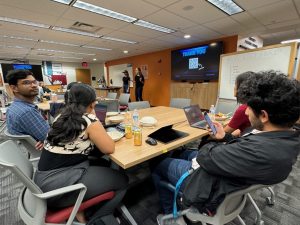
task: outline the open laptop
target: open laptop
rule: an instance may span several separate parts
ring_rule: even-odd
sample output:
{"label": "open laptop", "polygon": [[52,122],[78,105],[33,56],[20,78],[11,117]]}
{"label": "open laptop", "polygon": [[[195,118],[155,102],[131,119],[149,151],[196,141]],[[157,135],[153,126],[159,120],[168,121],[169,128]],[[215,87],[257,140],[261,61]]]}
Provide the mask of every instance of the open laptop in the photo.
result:
{"label": "open laptop", "polygon": [[105,127],[105,121],[107,110],[107,105],[101,104],[99,104],[99,103],[95,105],[95,112],[97,117],[104,127]]}
{"label": "open laptop", "polygon": [[178,139],[181,138],[188,136],[189,134],[184,132],[172,129],[173,125],[168,125],[163,127],[148,135],[148,137],[150,137],[156,140],[165,144],[169,143]]}
{"label": "open laptop", "polygon": [[183,108],[186,115],[188,121],[191,127],[199,128],[202,129],[206,129],[206,125],[207,125],[206,121],[204,120],[204,116],[200,109],[198,105],[190,105],[192,106],[185,107]]}

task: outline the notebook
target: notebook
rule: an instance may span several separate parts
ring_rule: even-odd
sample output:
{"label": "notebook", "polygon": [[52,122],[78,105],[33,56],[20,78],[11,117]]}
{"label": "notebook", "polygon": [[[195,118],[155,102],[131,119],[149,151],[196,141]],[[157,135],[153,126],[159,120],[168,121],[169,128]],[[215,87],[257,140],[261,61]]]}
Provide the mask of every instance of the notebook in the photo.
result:
{"label": "notebook", "polygon": [[187,133],[180,131],[172,129],[172,126],[174,125],[168,125],[164,127],[163,127],[148,135],[148,137],[154,138],[154,139],[158,141],[166,144],[178,139],[181,138],[188,136],[188,133]]}
{"label": "notebook", "polygon": [[199,128],[202,129],[206,129],[206,125],[207,125],[206,121],[204,120],[204,116],[200,109],[198,105],[190,105],[192,106],[185,107],[183,108],[186,115],[188,121],[191,127]]}

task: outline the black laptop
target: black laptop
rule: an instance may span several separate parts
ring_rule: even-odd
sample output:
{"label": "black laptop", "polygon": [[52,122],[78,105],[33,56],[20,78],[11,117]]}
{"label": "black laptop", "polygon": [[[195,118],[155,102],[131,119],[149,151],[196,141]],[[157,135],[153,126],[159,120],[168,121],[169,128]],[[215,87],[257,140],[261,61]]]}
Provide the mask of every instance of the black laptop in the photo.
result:
{"label": "black laptop", "polygon": [[207,125],[206,121],[204,120],[204,116],[202,112],[201,111],[200,107],[197,105],[190,105],[192,106],[185,107],[183,108],[186,115],[188,121],[191,127],[199,128],[202,129],[206,129],[206,125]]}
{"label": "black laptop", "polygon": [[172,129],[172,126],[174,125],[168,125],[166,126],[161,128],[157,130],[149,135],[148,136],[158,141],[166,144],[176,140],[180,138],[182,138],[188,136],[188,133],[187,133],[180,131]]}

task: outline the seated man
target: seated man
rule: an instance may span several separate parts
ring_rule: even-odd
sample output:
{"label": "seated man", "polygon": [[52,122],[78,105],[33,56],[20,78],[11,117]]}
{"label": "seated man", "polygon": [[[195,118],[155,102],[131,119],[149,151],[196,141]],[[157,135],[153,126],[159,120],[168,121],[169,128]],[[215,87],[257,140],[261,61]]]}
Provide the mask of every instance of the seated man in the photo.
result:
{"label": "seated man", "polygon": [[[220,123],[214,122],[217,132],[214,138],[225,142],[212,142],[205,145],[198,152],[194,151],[184,151],[184,159],[175,159],[167,158],[160,162],[154,170],[153,175],[154,182],[159,193],[164,213],[168,214],[172,212],[173,193],[164,188],[159,186],[159,181],[164,180],[175,186],[180,177],[187,171],[193,168],[194,172],[182,183],[180,190],[183,191],[183,204],[186,206],[194,206],[198,208],[200,212],[205,212],[212,215],[228,193],[242,189],[254,184],[260,184],[271,185],[281,182],[286,179],[290,172],[299,152],[299,132],[291,129],[295,122],[299,119],[300,113],[300,85],[299,81],[289,79],[284,75],[272,71],[253,73],[247,80],[243,82],[238,92],[238,96],[241,101],[245,100],[247,104],[246,114],[253,128],[262,131],[255,134],[250,134],[237,138],[225,133]],[[181,217],[175,221],[179,224],[185,224]]]}
{"label": "seated man", "polygon": [[47,87],[45,85],[43,81],[41,81],[40,83],[39,81],[39,86],[43,89],[40,91],[44,94],[43,95],[42,97],[44,97],[48,100],[50,100],[50,96],[51,90]]}
{"label": "seated man", "polygon": [[13,70],[8,73],[7,78],[10,87],[13,92],[15,97],[14,101],[8,109],[7,112],[7,128],[9,133],[15,135],[29,135],[33,137],[38,143],[42,143],[46,138],[47,134],[49,130],[49,125],[45,119],[41,115],[37,107],[34,103],[35,98],[38,94],[38,82],[30,71],[26,70]]}

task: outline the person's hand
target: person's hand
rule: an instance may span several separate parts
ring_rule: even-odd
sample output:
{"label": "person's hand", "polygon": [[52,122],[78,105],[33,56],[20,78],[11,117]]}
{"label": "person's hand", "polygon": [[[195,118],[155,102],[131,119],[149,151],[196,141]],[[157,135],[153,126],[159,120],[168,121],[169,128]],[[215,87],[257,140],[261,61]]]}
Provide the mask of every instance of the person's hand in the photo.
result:
{"label": "person's hand", "polygon": [[35,148],[40,151],[43,149],[44,143],[40,141],[36,143]]}
{"label": "person's hand", "polygon": [[220,140],[224,138],[225,134],[225,132],[223,128],[222,124],[219,123],[215,121],[213,121],[213,123],[217,131],[218,132],[214,135],[212,131],[209,126],[207,126],[207,130],[209,131],[211,137],[215,139]]}

